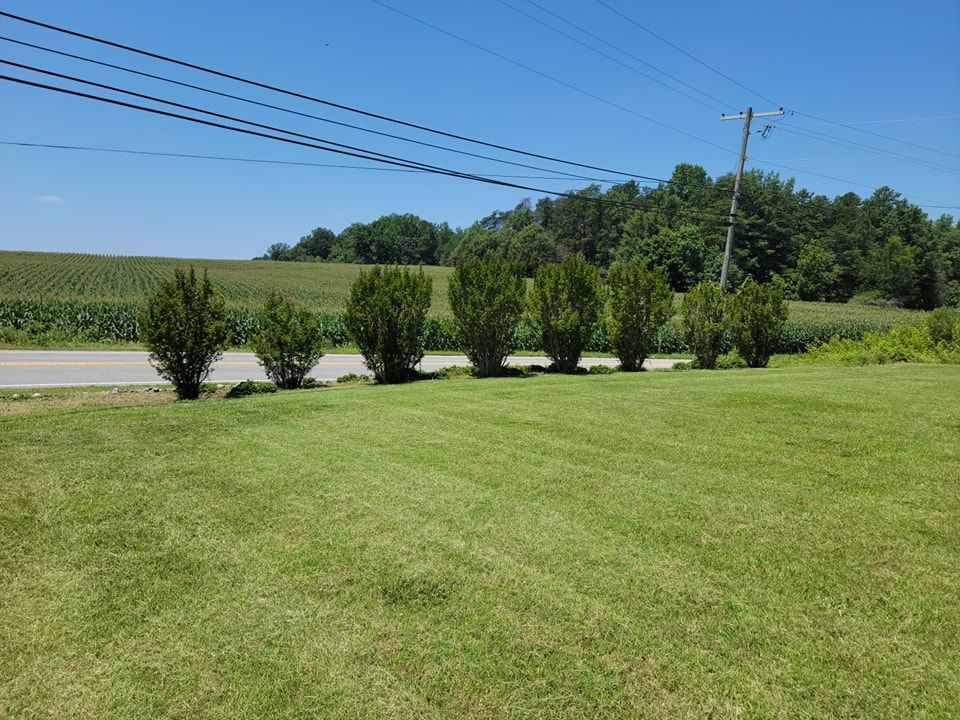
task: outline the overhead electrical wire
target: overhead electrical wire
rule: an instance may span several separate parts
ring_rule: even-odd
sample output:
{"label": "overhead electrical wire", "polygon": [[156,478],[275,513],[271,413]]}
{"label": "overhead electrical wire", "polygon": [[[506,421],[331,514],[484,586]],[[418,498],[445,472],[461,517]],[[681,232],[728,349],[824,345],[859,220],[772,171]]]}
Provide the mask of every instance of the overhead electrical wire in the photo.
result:
{"label": "overhead electrical wire", "polygon": [[[437,174],[471,180],[488,184],[525,190],[578,200],[662,213],[666,210],[661,207],[651,207],[640,203],[597,198],[514,183],[396,158],[379,153],[369,154],[329,146],[341,144],[323,140],[318,141],[326,144],[319,144],[245,128],[228,125],[213,121],[97,95],[6,75],[0,75],[0,80],[11,82],[59,93],[75,96],[136,110],[230,131],[324,151]],[[674,211],[677,215],[687,215],[703,221],[726,225],[720,217],[701,216],[686,210],[679,209]],[[253,126],[266,127],[252,121],[236,120]],[[179,103],[157,99],[158,102],[167,102],[180,107]],[[301,134],[283,130],[278,131],[296,136]],[[200,110],[222,118],[220,114]]]}
{"label": "overhead electrical wire", "polygon": [[672,74],[667,72],[625,49],[612,43],[600,36],[575,23],[533,0],[523,0],[528,4],[572,27],[582,33],[596,40],[639,63],[704,96],[721,105],[733,107],[734,105],[696,86],[691,84]]}
{"label": "overhead electrical wire", "polygon": [[602,0],[595,0],[595,2],[663,43],[667,45],[732,83],[771,104],[778,107],[782,105],[726,74],[717,68],[704,61],[663,37],[649,28],[623,13]]}
{"label": "overhead electrical wire", "polygon": [[[802,174],[810,175],[843,183],[867,188],[875,191],[879,186],[875,184],[871,184],[850,180],[808,170],[793,167],[776,162],[763,159],[753,158],[748,158],[749,161],[783,169]],[[955,206],[943,204],[939,201],[931,200],[914,195],[908,195],[901,193],[905,198],[909,199],[917,205],[921,207],[928,207],[948,209],[960,209],[960,206]],[[935,204],[924,204],[926,203],[937,203]],[[924,202],[915,202],[918,200]]]}
{"label": "overhead electrical wire", "polygon": [[[667,89],[691,100],[710,110],[723,112],[722,108],[707,103],[700,99],[642,71],[631,65],[545,22],[539,18],[503,0],[496,0],[502,5],[515,12],[589,50]],[[572,25],[572,24],[552,12],[534,4],[542,10]],[[658,69],[658,71],[684,85],[688,84]],[[720,103],[723,102],[705,93],[701,93]],[[640,60],[646,65],[650,64]],[[702,92],[695,88],[696,92]]]}
{"label": "overhead electrical wire", "polygon": [[816,120],[820,121],[828,125],[833,125],[842,127],[846,127],[857,132],[885,139],[889,141],[897,142],[921,149],[928,150],[953,157],[960,158],[960,153],[949,152],[940,149],[879,133],[861,128],[852,123],[842,123],[836,122],[808,113],[797,111],[797,114]]}
{"label": "overhead electrical wire", "polygon": [[[884,155],[873,153],[873,154],[834,156],[827,157],[823,156],[800,157],[782,158],[784,162],[796,162],[800,161],[811,162],[821,161],[825,162],[830,161],[851,160],[872,159],[878,157],[886,158],[895,156],[891,155]],[[938,153],[922,153],[917,155],[905,156],[915,159],[922,159]]]}
{"label": "overhead electrical wire", "polygon": [[873,151],[876,156],[893,158],[927,169],[937,170],[954,174],[960,174],[960,169],[933,162],[912,158],[910,156],[855,141],[842,138],[838,138],[814,130],[802,129],[790,125],[782,124],[777,127],[786,132],[811,139],[853,149]]}
{"label": "overhead electrical wire", "polygon": [[[739,81],[699,58],[613,7],[603,0],[595,0],[596,3],[638,28],[732,83],[769,103],[780,106],[780,104],[756,90]],[[959,154],[947,152],[925,145],[904,140],[843,123],[837,122],[808,113],[794,111],[794,113],[831,125],[845,127],[850,125],[850,129],[914,147],[960,158]],[[757,162],[800,173],[819,177],[858,186],[876,189],[875,185],[838,178],[834,176],[796,168],[765,160],[753,160]],[[937,204],[925,204],[920,206],[941,209],[960,209],[956,206],[930,201]],[[826,142],[836,141],[843,142],[842,138],[821,133],[824,137],[811,137]],[[797,126],[780,123],[778,127],[782,129],[790,128],[795,130]],[[884,153],[891,152],[882,149],[872,148]],[[920,200],[925,200],[916,196],[912,196]],[[937,169],[945,169],[945,165]],[[907,157],[900,155],[900,159]]]}
{"label": "overhead electrical wire", "polygon": [[599,182],[614,182],[605,179],[517,162],[462,150],[344,122],[225,92],[120,65],[11,38],[0,35],[0,41],[8,42],[64,57],[112,69],[225,98],[290,114],[376,135],[458,154],[529,169],[565,175],[571,178]]}
{"label": "overhead electrical wire", "polygon": [[[123,50],[245,84],[387,122],[454,139],[526,156],[596,171],[656,182],[676,182],[666,179],[579,162],[478,139],[377,113],[236,75],[114,41],[0,10],[0,16],[60,33]],[[731,152],[722,146],[697,138],[725,151]],[[681,130],[676,130],[684,134],[688,134]]]}
{"label": "overhead electrical wire", "polygon": [[931,121],[960,119],[960,114],[947,114],[949,115],[928,116],[908,118],[883,119],[852,121],[827,121],[815,124],[797,125],[799,127],[821,127],[830,125],[845,126],[852,126],[876,124],[886,124]]}
{"label": "overhead electrical wire", "polygon": [[[769,103],[779,106],[781,105],[758,91],[744,84],[684,49],[602,0],[593,0],[598,4],[667,45],[732,83]],[[828,125],[847,127],[852,130],[882,138],[889,141],[901,143],[914,147],[960,158],[960,154],[950,152],[857,127],[857,123],[841,123],[797,110],[796,114],[819,121]],[[905,121],[928,119],[936,118],[913,118]],[[943,118],[960,117],[960,115],[952,115]],[[826,136],[835,139],[842,139],[835,136]],[[897,122],[895,121],[874,121],[878,122]]]}
{"label": "overhead electrical wire", "polygon": [[[21,147],[109,153],[191,159],[195,159],[289,166],[296,166],[410,173],[428,173],[429,170],[322,163],[316,163],[300,161],[240,157],[127,149],[123,148],[108,148],[102,147],[0,140],[0,145]],[[566,176],[550,175],[512,175],[481,173],[471,171],[469,174],[482,177],[524,179],[568,180]]]}
{"label": "overhead electrical wire", "polygon": [[391,160],[409,163],[428,169],[460,174],[448,169],[354,146],[299,132],[287,130],[274,126],[245,119],[150,95],[50,70],[27,65],[7,60],[0,59],[0,64],[5,64],[25,70],[75,82],[183,109],[272,131],[358,152],[364,152]]}
{"label": "overhead electrical wire", "polygon": [[[329,106],[392,123],[459,140],[553,162],[635,178],[670,184],[686,185],[690,184],[571,161],[548,155],[528,151],[449,132],[375,113],[234,75],[101,38],[60,27],[0,10],[0,15],[54,31],[96,42],[236,81]],[[148,111],[167,115],[205,124],[221,127],[220,124],[187,117],[99,97],[4,76],[5,80],[42,87],[61,92],[78,95]],[[773,101],[712,67],[627,17],[622,17],[674,48],[743,88],[772,103]],[[825,175],[762,160],[756,161],[785,169],[870,188],[875,186]],[[507,184],[522,189],[581,199],[601,200],[597,198],[586,198],[568,193],[559,193],[549,190]],[[376,0],[371,0],[385,7],[446,34],[453,35],[442,29],[433,26]],[[471,179],[483,179],[478,176],[453,171],[447,172],[439,171],[444,174]],[[228,126],[221,126],[229,130],[268,137],[267,135]],[[808,114],[797,113],[832,124],[843,125]],[[458,36],[452,36],[485,51],[492,52]],[[600,0],[595,1],[619,15],[623,15]],[[724,150],[728,149],[700,138],[692,137]],[[950,205],[924,205],[924,207],[932,207],[955,208]],[[908,143],[921,148],[942,152],[919,144]],[[360,156],[378,162],[385,162],[379,158]],[[286,142],[293,142],[287,138],[272,138]],[[412,170],[430,172],[420,167],[414,167]],[[669,128],[683,134],[690,135],[684,131],[674,128]],[[638,114],[628,108],[621,108],[633,114]],[[331,148],[320,147],[324,150],[335,151]],[[310,146],[305,143],[296,143]]]}
{"label": "overhead electrical wire", "polygon": [[507,62],[576,92],[668,130],[721,150],[725,153],[735,153],[731,149],[681,129],[658,120],[619,103],[599,95],[489,48],[390,5],[382,0],[369,0],[382,7],[442,34],[446,35],[483,52]]}

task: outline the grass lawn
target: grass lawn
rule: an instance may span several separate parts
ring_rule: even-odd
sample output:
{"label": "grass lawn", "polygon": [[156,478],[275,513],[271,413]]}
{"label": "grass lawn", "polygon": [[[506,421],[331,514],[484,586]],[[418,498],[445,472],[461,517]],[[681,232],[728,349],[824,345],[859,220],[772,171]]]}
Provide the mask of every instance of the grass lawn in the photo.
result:
{"label": "grass lawn", "polygon": [[613,717],[948,717],[960,712],[960,367],[904,365],[850,369],[819,368],[426,382],[397,387],[342,388],[203,402],[37,408],[0,418],[0,717],[228,718]]}

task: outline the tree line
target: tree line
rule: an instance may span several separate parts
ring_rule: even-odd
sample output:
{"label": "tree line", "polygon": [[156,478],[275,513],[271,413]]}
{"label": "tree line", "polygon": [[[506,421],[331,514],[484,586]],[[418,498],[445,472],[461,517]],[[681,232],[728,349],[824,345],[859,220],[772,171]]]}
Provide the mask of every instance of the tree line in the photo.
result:
{"label": "tree line", "polygon": [[[729,174],[712,179],[701,166],[678,164],[669,180],[649,189],[631,181],[603,190],[595,184],[572,193],[573,197],[542,198],[535,203],[525,200],[512,209],[495,211],[466,228],[452,228],[446,223],[435,224],[412,214],[390,214],[369,223],[354,223],[338,234],[320,226],[291,246],[282,242],[270,246],[263,258],[275,260],[389,264],[457,265],[470,258],[500,257],[518,264],[528,277],[540,267],[576,253],[601,270],[633,259],[664,270],[672,290],[683,292],[701,282],[719,279],[725,230],[721,220],[728,211],[733,177]],[[928,309],[943,305],[960,305],[960,224],[947,214],[934,219],[889,187],[880,187],[865,199],[852,192],[831,199],[796,187],[793,179],[783,180],[775,173],[752,170],[744,174],[730,279],[735,287],[748,277],[759,283],[781,282],[789,297],[802,300],[845,301],[858,294],[869,302]]]}

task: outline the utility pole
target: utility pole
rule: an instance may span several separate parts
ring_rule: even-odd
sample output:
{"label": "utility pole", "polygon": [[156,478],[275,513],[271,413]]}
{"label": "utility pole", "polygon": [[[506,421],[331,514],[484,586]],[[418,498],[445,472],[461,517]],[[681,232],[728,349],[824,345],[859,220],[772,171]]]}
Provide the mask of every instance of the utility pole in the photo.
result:
{"label": "utility pole", "polygon": [[721,114],[721,120],[738,120],[742,119],[744,123],[731,207],[724,255],[721,273],[720,283],[721,289],[725,289],[728,273],[728,269],[732,251],[741,183],[751,122],[753,118],[780,116],[785,115],[782,107],[777,111],[764,112],[755,114],[752,107],[748,107],[745,112],[734,115]]}

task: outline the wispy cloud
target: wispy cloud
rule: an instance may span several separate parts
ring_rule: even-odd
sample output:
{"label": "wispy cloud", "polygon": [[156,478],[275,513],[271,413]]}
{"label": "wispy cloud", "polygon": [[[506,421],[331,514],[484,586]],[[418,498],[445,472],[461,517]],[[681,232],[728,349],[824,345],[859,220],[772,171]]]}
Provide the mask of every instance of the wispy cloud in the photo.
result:
{"label": "wispy cloud", "polygon": [[58,204],[64,202],[65,198],[61,196],[55,195],[41,195],[33,198],[33,201],[38,203],[45,204]]}

